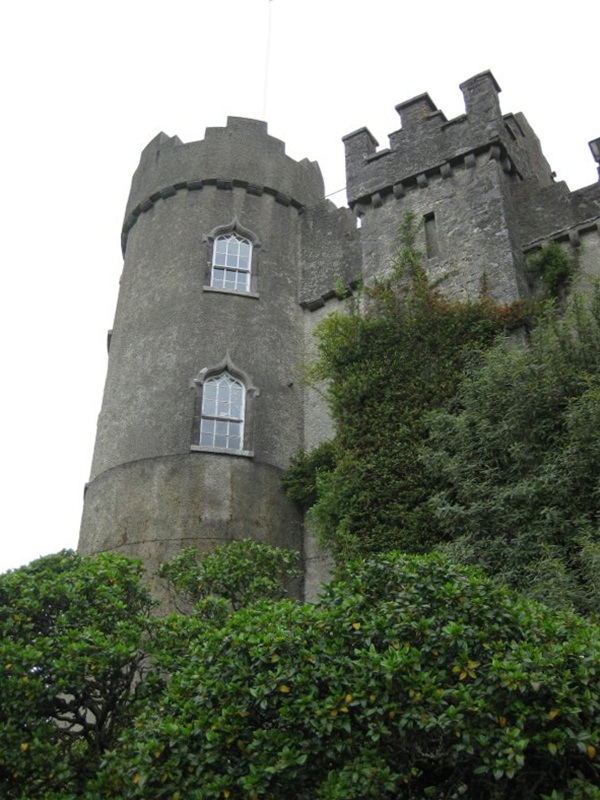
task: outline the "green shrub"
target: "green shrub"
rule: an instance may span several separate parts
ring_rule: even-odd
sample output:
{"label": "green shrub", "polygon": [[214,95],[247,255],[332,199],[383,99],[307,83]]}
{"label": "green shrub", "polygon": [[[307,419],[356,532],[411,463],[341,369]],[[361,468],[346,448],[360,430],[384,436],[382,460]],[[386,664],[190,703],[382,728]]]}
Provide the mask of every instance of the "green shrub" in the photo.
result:
{"label": "green shrub", "polygon": [[572,606],[585,613],[596,613],[600,605],[600,574],[597,570],[600,548],[600,294],[589,305],[574,300],[563,319],[553,312],[533,331],[528,348],[503,343],[489,351],[478,368],[463,383],[455,399],[453,411],[433,414],[427,452],[432,474],[439,486],[430,503],[443,536],[453,542],[448,551],[456,558],[483,566],[494,576],[555,606]]}
{"label": "green shrub", "polygon": [[97,773],[106,750],[115,744],[118,734],[128,726],[147,697],[147,689],[154,684],[142,680],[147,670],[142,647],[148,634],[153,603],[141,580],[141,563],[109,553],[85,558],[67,550],[38,560],[25,567],[0,575],[0,778],[1,796],[10,800],[31,800],[35,798],[68,800],[80,796],[89,778]]}
{"label": "green shrub", "polygon": [[126,731],[95,785],[96,796],[126,798],[252,799],[292,796],[298,800],[348,800],[470,797],[480,800],[538,800],[544,797],[595,797],[600,783],[597,748],[600,732],[600,641],[597,627],[574,616],[561,614],[502,590],[469,568],[456,568],[437,556],[411,557],[395,553],[348,565],[315,606],[303,606],[286,601],[258,603],[230,615],[222,627],[209,630],[190,648],[187,663],[174,675],[159,704],[146,709],[133,729]]}
{"label": "green shrub", "polygon": [[555,299],[560,298],[569,287],[575,274],[577,263],[576,259],[569,256],[565,250],[556,242],[552,241],[532,254],[526,262],[531,283],[541,282],[547,297]]}

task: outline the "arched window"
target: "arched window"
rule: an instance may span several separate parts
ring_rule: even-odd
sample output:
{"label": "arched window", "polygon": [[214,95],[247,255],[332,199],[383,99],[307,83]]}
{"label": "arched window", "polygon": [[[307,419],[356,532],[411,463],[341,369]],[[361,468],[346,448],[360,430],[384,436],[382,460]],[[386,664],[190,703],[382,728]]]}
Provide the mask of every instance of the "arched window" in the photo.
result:
{"label": "arched window", "polygon": [[211,287],[243,292],[250,292],[250,281],[252,250],[252,244],[249,240],[233,233],[215,237],[213,248]]}
{"label": "arched window", "polygon": [[203,447],[239,451],[243,449],[243,433],[245,409],[245,388],[242,383],[231,375],[227,370],[219,374],[206,379],[203,384],[202,395],[202,403],[199,445]]}

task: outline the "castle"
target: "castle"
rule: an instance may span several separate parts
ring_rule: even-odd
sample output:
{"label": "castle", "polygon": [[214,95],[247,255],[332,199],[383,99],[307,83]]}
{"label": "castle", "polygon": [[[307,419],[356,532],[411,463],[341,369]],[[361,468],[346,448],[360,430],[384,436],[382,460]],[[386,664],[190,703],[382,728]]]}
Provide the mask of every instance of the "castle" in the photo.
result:
{"label": "castle", "polygon": [[[150,571],[188,545],[204,551],[233,538],[252,538],[300,551],[305,562],[305,596],[311,597],[323,574],[323,558],[305,533],[302,516],[280,488],[280,476],[296,451],[309,450],[333,432],[322,397],[301,382],[301,369],[310,352],[313,328],[325,316],[341,306],[334,287],[386,273],[394,256],[400,223],[408,210],[422,221],[420,237],[428,272],[451,295],[477,296],[484,273],[494,298],[505,302],[529,295],[526,256],[552,239],[577,252],[579,285],[600,275],[600,182],[573,192],[554,178],[537,138],[522,113],[501,114],[498,83],[488,71],[463,82],[465,113],[449,121],[426,93],[396,106],[402,127],[389,136],[389,148],[381,149],[366,127],[345,136],[348,208],[339,209],[326,199],[318,164],[286,156],[283,142],[268,135],[265,122],[230,117],[225,128],[207,128],[204,140],[187,144],[161,133],[145,147],[133,179],[122,231],[124,263],[114,327],[109,336],[109,365],[89,484],[86,492],[79,546],[82,553],[111,550],[143,558]],[[600,138],[589,143],[600,164]]]}

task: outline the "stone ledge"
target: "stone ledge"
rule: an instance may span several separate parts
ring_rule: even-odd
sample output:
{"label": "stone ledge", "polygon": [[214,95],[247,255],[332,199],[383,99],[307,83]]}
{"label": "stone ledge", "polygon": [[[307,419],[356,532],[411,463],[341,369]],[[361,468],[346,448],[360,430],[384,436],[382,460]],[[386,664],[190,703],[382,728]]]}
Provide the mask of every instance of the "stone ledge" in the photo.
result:
{"label": "stone ledge", "polygon": [[213,287],[206,285],[203,287],[203,291],[237,296],[257,299],[261,298],[259,294],[255,292],[238,291],[224,288]]}
{"label": "stone ledge", "polygon": [[254,451],[249,451],[245,450],[239,451],[221,448],[213,448],[197,445],[190,445],[190,452],[196,453],[196,452],[213,454],[214,455],[224,455],[241,457],[254,458]]}

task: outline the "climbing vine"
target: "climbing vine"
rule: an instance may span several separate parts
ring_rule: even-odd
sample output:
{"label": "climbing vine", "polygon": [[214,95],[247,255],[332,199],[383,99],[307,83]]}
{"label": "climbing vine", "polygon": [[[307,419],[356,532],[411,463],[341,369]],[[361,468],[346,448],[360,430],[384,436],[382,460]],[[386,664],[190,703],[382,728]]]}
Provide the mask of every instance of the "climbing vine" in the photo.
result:
{"label": "climbing vine", "polygon": [[409,214],[403,221],[398,252],[389,277],[363,289],[360,298],[354,298],[347,313],[333,313],[316,330],[316,359],[309,369],[312,381],[327,381],[329,406],[336,428],[335,440],[312,454],[299,454],[283,481],[293,496],[309,508],[322,542],[340,558],[397,548],[414,552],[428,551],[438,538],[437,528],[431,521],[426,502],[432,491],[431,479],[420,457],[420,449],[428,434],[428,414],[444,405],[455,393],[465,371],[500,334],[524,325],[527,310],[522,303],[498,305],[485,290],[478,299],[466,302],[450,299],[429,283],[415,244],[416,224]]}
{"label": "climbing vine", "polygon": [[577,266],[576,259],[568,254],[557,242],[552,241],[538,250],[528,258],[527,265],[529,280],[532,285],[541,284],[547,297],[553,299],[559,299],[570,286]]}

